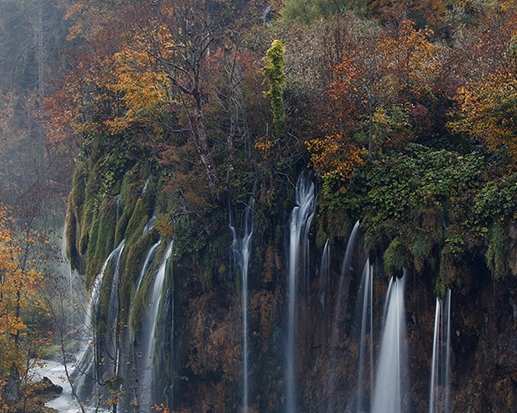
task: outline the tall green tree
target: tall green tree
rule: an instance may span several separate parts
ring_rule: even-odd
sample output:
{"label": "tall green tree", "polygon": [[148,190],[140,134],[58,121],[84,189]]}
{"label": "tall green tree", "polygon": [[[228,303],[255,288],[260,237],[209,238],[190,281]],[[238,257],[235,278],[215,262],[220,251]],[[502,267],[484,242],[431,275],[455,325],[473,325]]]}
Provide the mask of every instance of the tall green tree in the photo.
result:
{"label": "tall green tree", "polygon": [[274,139],[280,139],[283,135],[285,131],[285,126],[287,118],[283,97],[286,82],[285,65],[285,46],[281,40],[274,40],[264,56],[265,65],[262,70],[265,78],[269,84],[269,89],[264,92],[264,96],[270,99],[271,103],[273,126],[273,135]]}

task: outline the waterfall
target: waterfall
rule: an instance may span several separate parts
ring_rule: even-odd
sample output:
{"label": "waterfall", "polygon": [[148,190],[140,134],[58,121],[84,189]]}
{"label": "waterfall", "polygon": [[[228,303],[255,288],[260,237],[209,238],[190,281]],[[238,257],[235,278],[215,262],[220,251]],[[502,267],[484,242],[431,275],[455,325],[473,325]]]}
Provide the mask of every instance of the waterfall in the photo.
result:
{"label": "waterfall", "polygon": [[149,327],[144,333],[145,335],[143,341],[144,348],[142,352],[143,358],[140,370],[141,374],[140,383],[140,393],[141,397],[140,406],[145,411],[150,411],[153,403],[154,373],[154,356],[156,344],[156,332],[159,315],[159,311],[166,273],[169,261],[172,251],[173,244],[171,243],[154,278],[150,288],[148,302],[149,304],[143,325]]}
{"label": "waterfall", "polygon": [[115,376],[119,375],[119,367],[121,363],[120,357],[121,357],[120,351],[119,332],[119,297],[120,275],[120,258],[124,245],[122,245],[121,251],[116,260],[112,278],[107,319],[107,324],[109,327],[108,337],[106,338],[105,347],[108,355],[114,355],[114,366],[113,371]]}
{"label": "waterfall", "polygon": [[114,279],[118,277],[118,273],[120,260],[125,244],[125,239],[110,254],[103,265],[93,284],[89,300],[85,323],[89,327],[87,340],[89,343],[85,345],[81,353],[78,357],[79,361],[72,375],[76,377],[74,384],[75,391],[84,399],[93,395],[93,391],[94,383],[100,379],[98,369],[101,356],[96,346],[97,342],[96,331],[100,300],[100,292],[105,274],[110,263],[114,262]]}
{"label": "waterfall", "polygon": [[329,298],[330,292],[330,248],[329,239],[327,239],[324,246],[322,254],[320,269],[319,288],[318,296],[319,300],[322,310],[325,310],[327,302]]}
{"label": "waterfall", "polygon": [[384,331],[383,331],[375,383],[372,405],[372,413],[400,413],[404,411],[404,401],[408,395],[408,385],[406,385],[406,379],[408,364],[405,342],[406,338],[405,327],[404,296],[404,287],[406,276],[404,271],[404,277],[393,279],[387,293]]}
{"label": "waterfall", "polygon": [[449,357],[450,351],[450,318],[451,296],[451,291],[449,288],[444,299],[436,298],[436,304],[433,343],[431,372],[429,404],[429,413],[448,413],[450,410],[450,363]]}
{"label": "waterfall", "polygon": [[135,295],[137,294],[140,288],[142,282],[145,276],[149,270],[151,264],[154,258],[155,253],[159,245],[161,244],[161,240],[158,240],[149,250],[143,263],[137,282],[135,290]]}
{"label": "waterfall", "polygon": [[146,192],[148,187],[149,181],[149,176],[146,180],[142,189],[141,195],[144,195]]}
{"label": "waterfall", "polygon": [[295,201],[296,205],[291,212],[290,225],[288,296],[287,346],[286,347],[286,409],[287,413],[297,413],[296,390],[295,357],[295,340],[296,308],[297,276],[304,280],[307,275],[308,243],[308,233],[315,210],[315,186],[311,179],[311,174],[302,174],[297,181],[295,195]]}
{"label": "waterfall", "polygon": [[[333,397],[335,388],[336,368],[338,364],[334,350],[338,345],[340,326],[340,322],[345,316],[344,312],[347,308],[348,290],[351,278],[350,273],[353,255],[357,242],[359,232],[360,222],[357,221],[351,231],[347,245],[341,269],[334,312],[334,317],[330,340],[330,361],[328,393],[328,397]],[[337,406],[331,407],[331,411],[337,409]]]}
{"label": "waterfall", "polygon": [[146,224],[142,232],[142,235],[147,233],[147,232],[153,228],[156,222],[156,208],[155,208],[151,217]]}
{"label": "waterfall", "polygon": [[158,248],[161,244],[161,240],[159,240],[151,246],[144,259],[136,284],[135,291],[131,299],[132,304],[129,309],[128,328],[123,331],[121,339],[121,347],[123,360],[120,363],[120,374],[124,379],[123,387],[125,393],[119,404],[121,411],[129,411],[130,407],[136,403],[134,388],[138,382],[138,374],[137,370],[138,364],[136,360],[140,355],[135,347],[137,345],[136,338],[139,337],[138,332],[135,328],[134,321],[136,312],[141,309],[135,303],[135,299],[141,288],[142,284],[152,265]]}
{"label": "waterfall", "polygon": [[116,222],[118,223],[120,217],[120,213],[122,206],[122,197],[120,194],[116,194],[118,195],[115,195],[116,205]]}
{"label": "waterfall", "polygon": [[253,233],[251,201],[244,214],[244,232],[242,238],[238,237],[234,226],[230,225],[230,229],[232,234],[232,243],[231,250],[232,256],[240,271],[242,282],[242,304],[243,326],[243,413],[247,413],[249,406],[249,389],[248,346],[248,277],[249,263],[251,251],[251,241]]}
{"label": "waterfall", "polygon": [[[368,259],[364,267],[361,281],[360,294],[358,298],[358,302],[360,309],[361,328],[360,337],[359,360],[357,401],[357,412],[359,413],[367,411],[367,406],[363,406],[367,399],[365,396],[365,384],[370,390],[372,389],[373,367],[373,267]],[[368,363],[365,362],[368,355]]]}

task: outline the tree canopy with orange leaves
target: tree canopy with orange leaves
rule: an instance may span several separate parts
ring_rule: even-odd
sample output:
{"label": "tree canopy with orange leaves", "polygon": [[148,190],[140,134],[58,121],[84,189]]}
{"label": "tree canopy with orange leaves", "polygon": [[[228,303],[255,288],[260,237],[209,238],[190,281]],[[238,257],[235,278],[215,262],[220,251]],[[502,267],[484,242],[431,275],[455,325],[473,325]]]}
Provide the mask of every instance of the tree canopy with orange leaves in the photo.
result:
{"label": "tree canopy with orange leaves", "polygon": [[28,322],[38,318],[37,313],[44,311],[45,307],[38,296],[43,284],[42,274],[33,268],[28,266],[27,251],[27,246],[36,241],[31,237],[26,238],[22,244],[13,228],[13,220],[9,216],[5,208],[1,207],[0,212],[0,411],[11,411],[7,404],[19,401],[23,396],[21,388],[29,369],[35,361],[31,361],[37,353],[37,343],[33,340],[36,335],[28,326]]}

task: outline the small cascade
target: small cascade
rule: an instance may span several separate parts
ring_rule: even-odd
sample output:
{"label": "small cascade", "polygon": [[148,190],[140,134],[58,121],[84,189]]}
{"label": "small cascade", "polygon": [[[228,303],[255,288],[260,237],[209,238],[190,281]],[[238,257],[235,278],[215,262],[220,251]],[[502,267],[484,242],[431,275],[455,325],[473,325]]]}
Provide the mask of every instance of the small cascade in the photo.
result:
{"label": "small cascade", "polygon": [[79,361],[72,375],[76,378],[74,384],[74,389],[83,400],[93,395],[93,389],[97,381],[101,378],[99,369],[101,356],[98,352],[97,346],[91,344],[97,343],[98,337],[96,337],[97,319],[99,310],[100,298],[100,292],[105,275],[110,264],[114,263],[114,279],[119,277],[118,272],[120,260],[125,244],[125,239],[110,254],[105,261],[101,270],[94,281],[91,292],[86,317],[85,324],[89,326],[88,333],[87,342],[78,358]]}
{"label": "small cascade", "polygon": [[115,195],[116,205],[116,222],[118,223],[120,216],[120,212],[122,208],[122,197],[120,194],[116,194],[118,195]]}
{"label": "small cascade", "polygon": [[143,345],[142,353],[143,357],[140,368],[140,397],[141,395],[140,405],[141,411],[150,411],[153,404],[153,393],[155,372],[154,365],[156,341],[156,332],[159,315],[159,311],[166,274],[173,244],[171,243],[166,253],[150,287],[148,303],[149,304],[143,325],[149,328],[144,332]]}
{"label": "small cascade", "polygon": [[365,393],[365,387],[371,390],[373,383],[372,381],[373,377],[373,267],[368,259],[365,265],[362,276],[358,301],[360,312],[361,326],[359,356],[358,384],[357,399],[357,412],[360,413],[368,411],[368,407],[366,403],[368,399]]}
{"label": "small cascade", "polygon": [[144,195],[146,192],[148,187],[149,181],[149,176],[146,180],[142,189],[141,195]]}
{"label": "small cascade", "polygon": [[318,297],[322,310],[324,311],[328,302],[330,294],[330,248],[329,239],[327,239],[324,246],[322,254],[320,269],[319,288]]}
{"label": "small cascade", "polygon": [[287,342],[286,355],[286,409],[287,413],[297,413],[295,360],[296,356],[295,345],[296,337],[295,326],[297,321],[296,312],[296,297],[298,288],[297,277],[305,281],[308,276],[308,233],[315,210],[315,187],[310,174],[302,174],[297,181],[295,196],[295,201],[296,205],[291,212],[290,226],[288,300]]}
{"label": "small cascade", "polygon": [[408,399],[407,371],[408,367],[407,353],[405,343],[406,338],[405,325],[404,294],[404,290],[406,275],[404,270],[404,276],[400,278],[394,278],[390,284],[386,300],[385,323],[381,344],[372,403],[371,413],[399,413],[408,410],[404,408],[406,399]]}
{"label": "small cascade", "polygon": [[436,297],[436,304],[433,343],[429,403],[429,413],[446,413],[450,412],[450,361],[449,357],[450,351],[450,320],[451,298],[451,291],[449,288],[444,299]]}
{"label": "small cascade", "polygon": [[248,356],[248,274],[251,249],[251,242],[253,233],[252,216],[252,212],[249,205],[245,210],[244,225],[244,232],[242,238],[238,238],[235,228],[230,226],[233,238],[232,245],[232,255],[234,260],[239,268],[242,280],[242,302],[243,324],[243,413],[247,413],[249,406],[249,379]]}
{"label": "small cascade", "polygon": [[158,247],[161,243],[161,240],[159,240],[154,244],[153,244],[149,250],[143,263],[141,271],[137,281],[135,291],[135,296],[138,291],[139,291],[141,284],[151,265]]}
{"label": "small cascade", "polygon": [[121,251],[114,264],[113,277],[111,287],[108,311],[107,322],[109,329],[108,337],[106,339],[105,346],[107,354],[111,355],[115,355],[114,372],[114,376],[119,375],[120,358],[119,327],[119,297],[120,275],[120,258],[124,245],[122,245]]}
{"label": "small cascade", "polygon": [[142,232],[142,235],[147,233],[149,231],[155,226],[156,220],[156,208],[155,208],[151,217],[146,224]]}

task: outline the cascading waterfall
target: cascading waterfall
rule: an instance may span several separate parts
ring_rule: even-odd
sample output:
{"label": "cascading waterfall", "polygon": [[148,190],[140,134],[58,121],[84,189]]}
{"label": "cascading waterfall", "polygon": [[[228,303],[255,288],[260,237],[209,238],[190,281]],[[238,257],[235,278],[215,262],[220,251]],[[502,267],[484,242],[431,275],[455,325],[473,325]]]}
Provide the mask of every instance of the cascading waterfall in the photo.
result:
{"label": "cascading waterfall", "polygon": [[120,275],[120,258],[124,246],[123,246],[115,263],[109,301],[109,306],[108,310],[107,323],[109,327],[109,339],[107,336],[105,343],[105,347],[107,355],[114,360],[113,372],[115,376],[119,375],[119,367],[121,364],[121,359],[119,335],[119,297]]}
{"label": "cascading waterfall", "polygon": [[[92,395],[95,384],[100,378],[98,373],[99,359],[101,357],[98,353],[95,345],[86,344],[82,352],[78,357],[79,361],[72,376],[76,377],[74,384],[74,389],[80,396],[82,400]],[[114,264],[114,279],[119,277],[118,273],[120,260],[125,244],[125,239],[110,254],[103,265],[93,284],[87,311],[85,324],[89,326],[87,341],[95,344],[97,341],[96,333],[98,312],[99,312],[100,295],[100,290],[110,262]]]}
{"label": "cascading waterfall", "polygon": [[230,225],[230,229],[232,233],[232,247],[231,249],[233,258],[239,268],[242,281],[242,303],[243,325],[243,412],[247,413],[249,406],[249,384],[248,351],[248,274],[251,249],[251,243],[253,232],[251,204],[246,209],[244,219],[244,232],[242,238],[238,237],[234,226]]}
{"label": "cascading waterfall", "polygon": [[[135,309],[136,305],[131,305],[129,312],[129,324],[128,329],[123,332],[122,337],[122,349],[126,357],[132,357],[126,361],[128,362],[121,361],[119,365],[121,371],[120,375],[125,378],[123,387],[129,387],[127,393],[134,393],[129,390],[135,381],[137,381],[138,373],[136,370],[137,364],[135,357],[138,357],[135,350],[137,332],[134,328],[133,321]],[[161,244],[161,238],[156,243],[151,246],[143,262],[132,299],[133,302],[139,291],[145,277],[148,273],[153,263],[158,248]],[[123,408],[128,409],[134,401],[134,397],[126,397],[121,400]]]}
{"label": "cascading waterfall", "polygon": [[[363,271],[361,282],[359,302],[360,308],[361,328],[360,337],[359,360],[358,380],[357,403],[357,412],[360,413],[367,411],[369,406],[366,405],[367,399],[365,396],[365,384],[370,390],[372,389],[373,367],[373,267],[368,258]],[[365,360],[368,356],[368,362]]]}
{"label": "cascading waterfall", "polygon": [[142,350],[143,357],[140,369],[140,408],[144,411],[150,411],[153,404],[154,370],[154,356],[156,344],[156,332],[159,315],[159,311],[166,273],[172,250],[173,243],[170,244],[160,266],[155,275],[149,291],[149,298],[147,301],[149,304],[143,325],[149,326],[148,330],[144,331],[145,336],[143,339],[144,348]]}
{"label": "cascading waterfall", "polygon": [[386,308],[384,316],[385,322],[381,344],[372,403],[372,413],[400,413],[405,411],[404,400],[408,398],[407,372],[408,364],[406,347],[405,342],[406,338],[405,325],[404,294],[404,290],[406,275],[404,270],[404,276],[400,278],[394,278],[390,284],[386,300]]}
{"label": "cascading waterfall", "polygon": [[302,174],[297,181],[295,195],[295,201],[296,205],[291,212],[290,224],[288,300],[287,340],[286,355],[286,413],[297,413],[295,360],[296,356],[295,345],[296,337],[295,326],[297,321],[296,312],[297,278],[300,277],[305,281],[307,267],[308,253],[308,233],[313,216],[314,216],[316,199],[315,192],[315,187],[310,174]]}
{"label": "cascading waterfall", "polygon": [[444,299],[436,297],[436,305],[433,343],[429,403],[429,413],[448,413],[450,410],[450,361],[449,357],[450,351],[450,319],[451,297],[451,291],[449,288]]}

